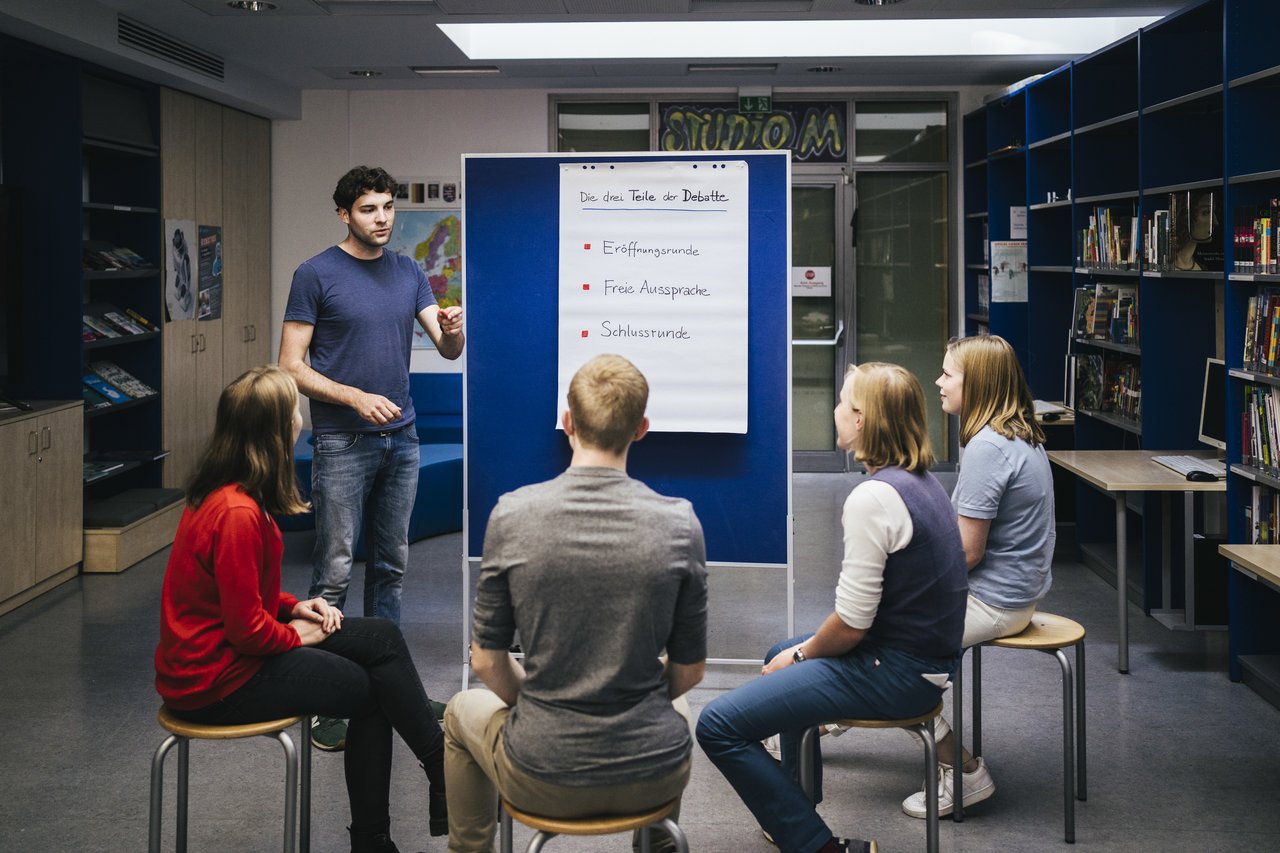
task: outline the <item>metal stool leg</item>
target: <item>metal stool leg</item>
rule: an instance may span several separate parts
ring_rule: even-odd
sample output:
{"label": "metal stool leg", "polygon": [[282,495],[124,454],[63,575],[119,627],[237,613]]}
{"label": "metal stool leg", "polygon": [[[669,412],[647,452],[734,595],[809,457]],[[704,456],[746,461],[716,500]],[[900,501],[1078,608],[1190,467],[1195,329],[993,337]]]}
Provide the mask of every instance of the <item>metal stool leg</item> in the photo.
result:
{"label": "metal stool leg", "polygon": [[651,836],[650,827],[646,826],[639,829],[639,853],[651,853]]}
{"label": "metal stool leg", "polygon": [[500,830],[500,849],[501,853],[513,853],[512,824],[512,820],[509,814],[502,806],[500,800],[498,807]]}
{"label": "metal stool leg", "polygon": [[664,828],[673,840],[676,846],[677,853],[689,853],[687,838],[677,823],[668,817],[663,819],[660,825]]}
{"label": "metal stool leg", "polygon": [[972,661],[973,683],[971,688],[972,704],[972,728],[971,755],[976,758],[981,756],[983,751],[982,746],[981,704],[982,700],[981,679],[981,645],[972,647]]}
{"label": "metal stool leg", "polygon": [[[954,807],[952,815],[954,822],[963,822],[962,766],[963,696],[963,667],[965,650],[962,648],[953,683],[953,710],[952,733],[954,747],[953,768],[953,799]],[[960,773],[954,772],[954,768],[962,768]]]}
{"label": "metal stool leg", "polygon": [[296,843],[298,786],[298,755],[291,738],[284,729],[273,735],[281,744],[285,754],[286,766],[284,817],[284,834],[283,847],[284,853],[296,853]]}
{"label": "metal stool leg", "polygon": [[301,724],[299,757],[301,778],[300,791],[298,843],[299,853],[310,853],[310,818],[311,796],[311,745],[310,736],[312,717],[304,716]]}
{"label": "metal stool leg", "polygon": [[938,777],[938,760],[933,721],[931,720],[926,723],[916,726],[925,744],[925,761],[926,783],[925,787],[926,811],[927,853],[939,853]]}
{"label": "metal stool leg", "polygon": [[148,847],[149,853],[161,853],[161,828],[163,801],[163,774],[164,762],[170,749],[178,743],[177,736],[171,734],[163,740],[153,756],[151,778],[149,828],[149,840]]}
{"label": "metal stool leg", "polygon": [[1085,646],[1083,638],[1076,646],[1076,665],[1075,669],[1076,687],[1076,769],[1077,799],[1087,801],[1086,730],[1085,687],[1086,678],[1085,667]]}
{"label": "metal stool leg", "polygon": [[175,850],[179,853],[187,853],[188,798],[189,788],[189,763],[190,739],[185,737],[179,737],[178,748],[178,796],[176,826],[177,836]]}
{"label": "metal stool leg", "polygon": [[814,789],[815,785],[813,751],[815,743],[817,729],[812,727],[805,730],[800,740],[798,770],[802,789],[806,797],[810,802],[814,802]]}
{"label": "metal stool leg", "polygon": [[530,843],[526,849],[526,853],[540,853],[547,842],[557,836],[553,833],[549,833],[544,831],[538,831],[531,840]]}
{"label": "metal stool leg", "polygon": [[1059,648],[1054,653],[1062,668],[1063,688],[1063,754],[1064,780],[1063,785],[1065,842],[1074,844],[1074,813],[1075,791],[1074,765],[1075,757],[1074,682],[1071,663],[1067,655]]}

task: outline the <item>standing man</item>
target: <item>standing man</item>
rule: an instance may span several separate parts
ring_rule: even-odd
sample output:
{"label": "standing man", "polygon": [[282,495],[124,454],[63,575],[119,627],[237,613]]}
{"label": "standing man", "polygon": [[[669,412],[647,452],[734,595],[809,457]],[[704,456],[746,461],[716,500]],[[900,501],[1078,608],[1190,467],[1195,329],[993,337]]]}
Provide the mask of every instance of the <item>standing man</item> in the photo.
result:
{"label": "standing man", "polygon": [[[707,577],[702,529],[689,501],[660,495],[625,473],[629,445],[646,434],[647,380],[629,361],[613,354],[592,358],[572,378],[562,424],[573,453],[569,468],[557,478],[503,495],[488,520],[474,615],[470,663],[488,688],[457,693],[445,710],[446,788],[450,820],[449,853],[492,851],[498,791],[515,806],[547,817],[573,817],[645,810],[679,798],[689,778],[692,744],[685,702],[678,712],[672,703],[700,681],[705,670]],[[507,649],[519,631],[528,674]],[[670,839],[654,831],[654,850]]]}
{"label": "standing man", "polygon": [[[344,608],[356,541],[363,526],[367,557],[363,616],[399,620],[402,581],[408,558],[408,526],[417,485],[419,454],[413,402],[409,392],[409,365],[415,319],[420,324],[444,358],[457,360],[464,348],[461,307],[440,310],[424,274],[413,258],[383,250],[393,234],[395,181],[384,169],[358,166],[341,177],[333,194],[338,216],[349,231],[344,240],[299,265],[294,275],[284,319],[279,362],[309,399],[314,441],[312,497],[317,529],[310,597],[322,597],[335,607]],[[321,749],[341,749],[345,741],[345,722],[321,719],[313,730],[313,742]]]}

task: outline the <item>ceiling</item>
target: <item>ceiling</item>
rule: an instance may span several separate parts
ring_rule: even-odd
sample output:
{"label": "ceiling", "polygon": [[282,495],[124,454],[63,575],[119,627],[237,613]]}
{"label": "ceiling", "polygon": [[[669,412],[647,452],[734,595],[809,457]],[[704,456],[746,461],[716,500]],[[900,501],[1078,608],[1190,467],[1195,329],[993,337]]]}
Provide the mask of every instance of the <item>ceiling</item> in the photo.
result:
{"label": "ceiling", "polygon": [[[440,23],[494,21],[679,21],[1082,16],[1093,15],[1164,15],[1186,5],[1185,0],[905,0],[893,6],[868,6],[849,0],[273,0],[275,11],[251,13],[229,9],[226,0],[5,0],[0,13],[0,30],[149,79],[216,97],[268,115],[285,116],[295,111],[300,91],[310,89],[382,90],[500,88],[647,90],[765,86],[777,88],[912,86],[947,88],[970,85],[999,87],[1062,64],[1071,56],[860,58],[834,56],[750,61],[777,66],[766,70],[689,71],[701,59],[471,62],[435,25]],[[463,70],[479,65],[497,65],[496,74],[418,76],[411,65]],[[133,37],[120,44],[121,15]],[[373,72],[377,76],[356,78],[351,71]],[[809,70],[821,65],[837,69],[821,72]],[[732,64],[732,60],[716,59],[706,64]]]}

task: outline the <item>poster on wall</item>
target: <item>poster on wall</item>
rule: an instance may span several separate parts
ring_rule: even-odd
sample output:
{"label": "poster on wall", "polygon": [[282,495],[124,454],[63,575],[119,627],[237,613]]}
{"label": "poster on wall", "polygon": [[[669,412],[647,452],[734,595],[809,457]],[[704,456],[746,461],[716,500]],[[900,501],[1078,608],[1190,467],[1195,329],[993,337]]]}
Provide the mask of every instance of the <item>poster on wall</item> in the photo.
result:
{"label": "poster on wall", "polygon": [[197,283],[193,276],[196,272],[193,243],[196,239],[196,228],[194,220],[165,219],[165,229],[166,251],[169,259],[166,268],[165,296],[167,317],[169,321],[192,319],[196,316],[196,301],[195,288]]}
{"label": "poster on wall", "polygon": [[199,239],[198,252],[198,268],[199,272],[197,306],[197,318],[202,321],[220,319],[222,315],[222,226],[199,225],[198,230]]}
{"label": "poster on wall", "polygon": [[562,410],[571,377],[584,362],[599,353],[617,353],[631,360],[646,375],[650,388],[648,412],[652,432],[747,433],[748,258],[748,165],[742,160],[724,161],[577,163],[560,166],[558,385],[555,412]]}
{"label": "poster on wall", "polygon": [[[442,309],[461,304],[462,288],[460,222],[459,210],[411,210],[397,209],[392,236],[386,248],[414,259],[426,277],[438,304]],[[430,349],[434,346],[423,330],[415,322],[413,348]]]}
{"label": "poster on wall", "polygon": [[1028,278],[1027,245],[1026,240],[992,241],[991,242],[991,303],[1005,303],[1028,302]]}

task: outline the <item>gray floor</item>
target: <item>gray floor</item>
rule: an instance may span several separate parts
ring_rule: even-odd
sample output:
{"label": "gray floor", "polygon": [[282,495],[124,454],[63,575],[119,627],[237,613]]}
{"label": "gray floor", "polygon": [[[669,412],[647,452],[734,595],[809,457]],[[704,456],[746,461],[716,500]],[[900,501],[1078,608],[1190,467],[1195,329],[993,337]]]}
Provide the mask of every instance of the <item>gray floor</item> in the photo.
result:
{"label": "gray floor", "polygon": [[[1088,630],[1089,800],[1077,805],[1077,847],[1101,851],[1270,851],[1280,848],[1280,712],[1225,675],[1225,634],[1172,633],[1131,608],[1131,675],[1116,673],[1114,590],[1078,563],[1069,542],[1059,549],[1054,586],[1043,608],[1078,619]],[[7,737],[0,756],[0,851],[135,851],[145,849],[149,760],[159,740],[151,658],[157,637],[158,596],[167,552],[162,552],[118,576],[83,576],[0,619],[0,722]],[[1060,675],[1051,657],[990,649],[984,656],[984,747],[999,791],[971,811],[962,825],[943,820],[941,838],[945,851],[1030,851],[1062,849]],[[828,742],[827,800],[819,809],[838,834],[877,838],[885,851],[923,850],[923,823],[902,815],[898,802],[921,782],[921,752],[900,732],[854,732]],[[280,748],[259,740],[192,747],[191,850],[195,851],[279,850]],[[415,543],[405,600],[403,623],[429,694],[445,699],[461,687],[461,534]],[[796,477],[796,629],[811,629],[829,611],[839,552],[839,507],[853,479],[828,474]],[[786,630],[784,582],[777,570],[712,569],[712,655],[735,658],[759,655]],[[715,769],[697,752],[681,820],[694,851],[771,851],[750,816]],[[444,851],[445,843],[426,834],[425,782],[407,750],[398,745],[392,826],[403,851]],[[315,754],[313,850],[345,851],[347,811],[339,756]],[[694,710],[753,675],[752,667],[717,665],[691,697]],[[286,589],[306,587],[311,533],[286,534]],[[574,851],[626,850],[619,839],[556,839],[548,849]],[[172,850],[172,808],[167,811],[166,838]]]}

